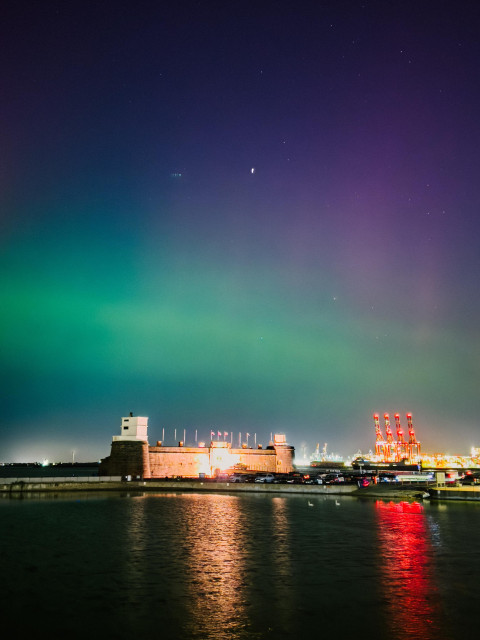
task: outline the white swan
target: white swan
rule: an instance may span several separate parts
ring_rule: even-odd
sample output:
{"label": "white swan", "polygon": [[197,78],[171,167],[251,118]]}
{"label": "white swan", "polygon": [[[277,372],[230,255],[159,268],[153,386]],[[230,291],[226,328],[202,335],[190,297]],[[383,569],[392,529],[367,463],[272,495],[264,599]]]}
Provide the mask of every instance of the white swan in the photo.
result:
{"label": "white swan", "polygon": [[309,507],[313,507],[315,505],[309,501],[308,500],[308,505]]}

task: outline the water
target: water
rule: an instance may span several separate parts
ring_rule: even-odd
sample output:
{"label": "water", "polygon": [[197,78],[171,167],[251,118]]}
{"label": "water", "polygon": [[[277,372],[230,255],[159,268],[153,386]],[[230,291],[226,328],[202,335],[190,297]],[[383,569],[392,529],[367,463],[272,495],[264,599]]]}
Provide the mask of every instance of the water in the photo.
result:
{"label": "water", "polygon": [[0,537],[3,628],[17,629],[17,636],[44,631],[70,638],[132,638],[249,640],[275,638],[302,640],[309,637],[345,637],[438,640],[472,636],[477,627],[476,596],[480,557],[476,536],[480,523],[480,505],[466,503],[416,504],[364,501],[349,497],[322,497],[180,493],[148,495],[88,493],[0,500],[1,533]]}

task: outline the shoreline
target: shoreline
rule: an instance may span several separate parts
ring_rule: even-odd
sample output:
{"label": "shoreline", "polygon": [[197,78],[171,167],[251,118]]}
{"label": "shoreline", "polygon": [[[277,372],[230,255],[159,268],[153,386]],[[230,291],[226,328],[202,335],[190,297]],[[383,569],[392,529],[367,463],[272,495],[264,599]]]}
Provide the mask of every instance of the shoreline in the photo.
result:
{"label": "shoreline", "polygon": [[424,499],[427,488],[415,486],[405,486],[401,488],[388,485],[383,486],[373,485],[360,489],[355,484],[339,485],[307,485],[297,484],[293,485],[254,483],[208,482],[182,480],[176,481],[133,481],[91,481],[87,482],[67,481],[32,482],[30,478],[28,482],[19,480],[11,483],[0,483],[0,494],[54,493],[61,492],[108,492],[112,491],[165,492],[254,493],[287,494],[299,495],[326,496],[330,495],[335,496],[344,495],[363,498],[416,499]]}

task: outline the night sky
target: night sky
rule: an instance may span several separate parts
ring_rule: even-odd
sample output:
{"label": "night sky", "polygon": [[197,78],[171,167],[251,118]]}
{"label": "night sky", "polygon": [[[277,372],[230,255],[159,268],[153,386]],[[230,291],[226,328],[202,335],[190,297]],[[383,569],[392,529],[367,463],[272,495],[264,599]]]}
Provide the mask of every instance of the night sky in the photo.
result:
{"label": "night sky", "polygon": [[0,187],[1,392],[0,461],[71,460],[96,460],[109,454],[112,436],[120,433],[120,418],[130,413],[149,416],[149,443],[187,430],[187,443],[209,438],[210,429],[255,434],[266,445],[272,432],[284,433],[297,450],[313,450],[317,443],[346,456],[374,448],[373,411],[402,414],[411,411],[422,450],[463,453],[480,444],[479,422],[480,338],[479,310],[480,247],[480,6],[477,1],[423,0],[247,2],[3,0],[0,11]]}

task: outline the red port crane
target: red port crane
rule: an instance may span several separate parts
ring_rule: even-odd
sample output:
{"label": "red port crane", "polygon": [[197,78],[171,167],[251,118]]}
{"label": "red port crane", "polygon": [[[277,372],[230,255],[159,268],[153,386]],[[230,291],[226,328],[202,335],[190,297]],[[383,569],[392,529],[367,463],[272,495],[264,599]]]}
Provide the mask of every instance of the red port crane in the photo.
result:
{"label": "red port crane", "polygon": [[385,445],[386,447],[385,439],[381,431],[378,414],[375,413],[373,416],[376,434],[375,453],[378,457],[384,458],[385,454]]}
{"label": "red port crane", "polygon": [[400,423],[400,416],[397,412],[395,415],[396,428],[397,438],[396,457],[396,461],[399,462],[403,460],[408,457],[408,447],[405,441],[403,430]]}
{"label": "red port crane", "polygon": [[395,450],[396,448],[392,431],[391,431],[389,415],[390,414],[386,413],[384,415],[386,437],[385,456],[385,461],[388,462],[394,461],[395,457]]}
{"label": "red port crane", "polygon": [[410,461],[417,461],[420,455],[420,442],[417,441],[412,421],[412,416],[411,412],[406,414],[407,419],[409,438],[408,448]]}

